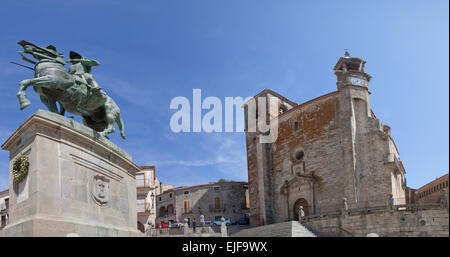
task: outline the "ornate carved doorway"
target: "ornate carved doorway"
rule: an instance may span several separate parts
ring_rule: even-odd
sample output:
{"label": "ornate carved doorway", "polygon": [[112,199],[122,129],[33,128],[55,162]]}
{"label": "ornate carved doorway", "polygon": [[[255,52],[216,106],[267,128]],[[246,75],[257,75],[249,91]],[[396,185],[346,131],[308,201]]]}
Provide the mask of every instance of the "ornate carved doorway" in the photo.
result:
{"label": "ornate carved doorway", "polygon": [[303,205],[303,209],[306,217],[307,216],[309,215],[309,205],[306,199],[302,198],[299,198],[295,203],[293,207],[293,218],[294,220],[298,220],[298,212],[300,204],[302,207]]}

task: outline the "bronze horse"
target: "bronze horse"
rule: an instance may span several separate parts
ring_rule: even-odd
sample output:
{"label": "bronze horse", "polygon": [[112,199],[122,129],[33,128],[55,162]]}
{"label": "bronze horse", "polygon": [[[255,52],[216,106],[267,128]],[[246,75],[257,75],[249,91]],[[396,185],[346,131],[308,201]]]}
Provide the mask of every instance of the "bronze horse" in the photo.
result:
{"label": "bronze horse", "polygon": [[[83,123],[101,134],[99,135],[106,136],[115,131],[114,123],[117,123],[121,136],[125,139],[124,127],[119,108],[112,98],[111,98],[99,87],[90,89],[87,84],[77,81],[76,76],[66,71],[64,67],[65,63],[62,59],[63,55],[56,52],[56,48],[52,45],[42,48],[23,40],[17,43],[24,48],[24,52],[19,52],[23,57],[23,59],[34,64],[35,75],[33,79],[26,79],[20,82],[17,96],[19,100],[21,111],[31,104],[26,95],[26,90],[28,86],[32,85],[34,89],[40,96],[41,101],[45,104],[50,111],[64,115],[65,110],[66,111],[83,117]],[[34,62],[23,56],[23,53],[32,55],[38,62]],[[57,101],[60,105],[60,109],[58,112]]]}

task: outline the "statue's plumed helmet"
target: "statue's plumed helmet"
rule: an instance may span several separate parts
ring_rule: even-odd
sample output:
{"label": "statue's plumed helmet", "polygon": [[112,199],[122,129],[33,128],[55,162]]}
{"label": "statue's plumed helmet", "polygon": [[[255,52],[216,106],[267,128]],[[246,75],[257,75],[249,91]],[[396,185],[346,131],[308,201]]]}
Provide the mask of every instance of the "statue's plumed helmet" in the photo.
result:
{"label": "statue's plumed helmet", "polygon": [[52,51],[56,53],[57,51],[56,47],[52,45],[49,45],[46,47],[45,48]]}
{"label": "statue's plumed helmet", "polygon": [[101,64],[97,61],[93,60],[91,60],[82,56],[78,53],[74,51],[70,51],[69,55],[70,57],[70,58],[69,62],[73,63],[77,63],[80,62],[84,65],[88,67],[95,66],[97,66]]}
{"label": "statue's plumed helmet", "polygon": [[82,56],[76,52],[72,51],[71,50],[69,55],[71,60],[72,59],[82,59]]}

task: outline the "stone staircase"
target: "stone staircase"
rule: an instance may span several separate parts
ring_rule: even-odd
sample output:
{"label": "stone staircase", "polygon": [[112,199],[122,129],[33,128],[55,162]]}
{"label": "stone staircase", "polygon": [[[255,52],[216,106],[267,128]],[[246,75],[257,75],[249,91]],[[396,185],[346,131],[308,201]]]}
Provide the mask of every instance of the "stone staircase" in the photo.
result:
{"label": "stone staircase", "polygon": [[230,235],[232,237],[318,237],[313,232],[303,225],[296,221],[290,221],[286,222],[278,223],[246,229],[244,229]]}

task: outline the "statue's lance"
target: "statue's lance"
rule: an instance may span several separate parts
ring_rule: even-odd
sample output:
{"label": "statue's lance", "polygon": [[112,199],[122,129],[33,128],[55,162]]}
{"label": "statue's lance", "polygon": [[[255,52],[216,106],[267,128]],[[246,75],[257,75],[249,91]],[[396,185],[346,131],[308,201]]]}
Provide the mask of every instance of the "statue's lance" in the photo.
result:
{"label": "statue's lance", "polygon": [[27,68],[34,71],[34,68],[27,66],[14,62],[9,62],[11,63],[22,67]]}

